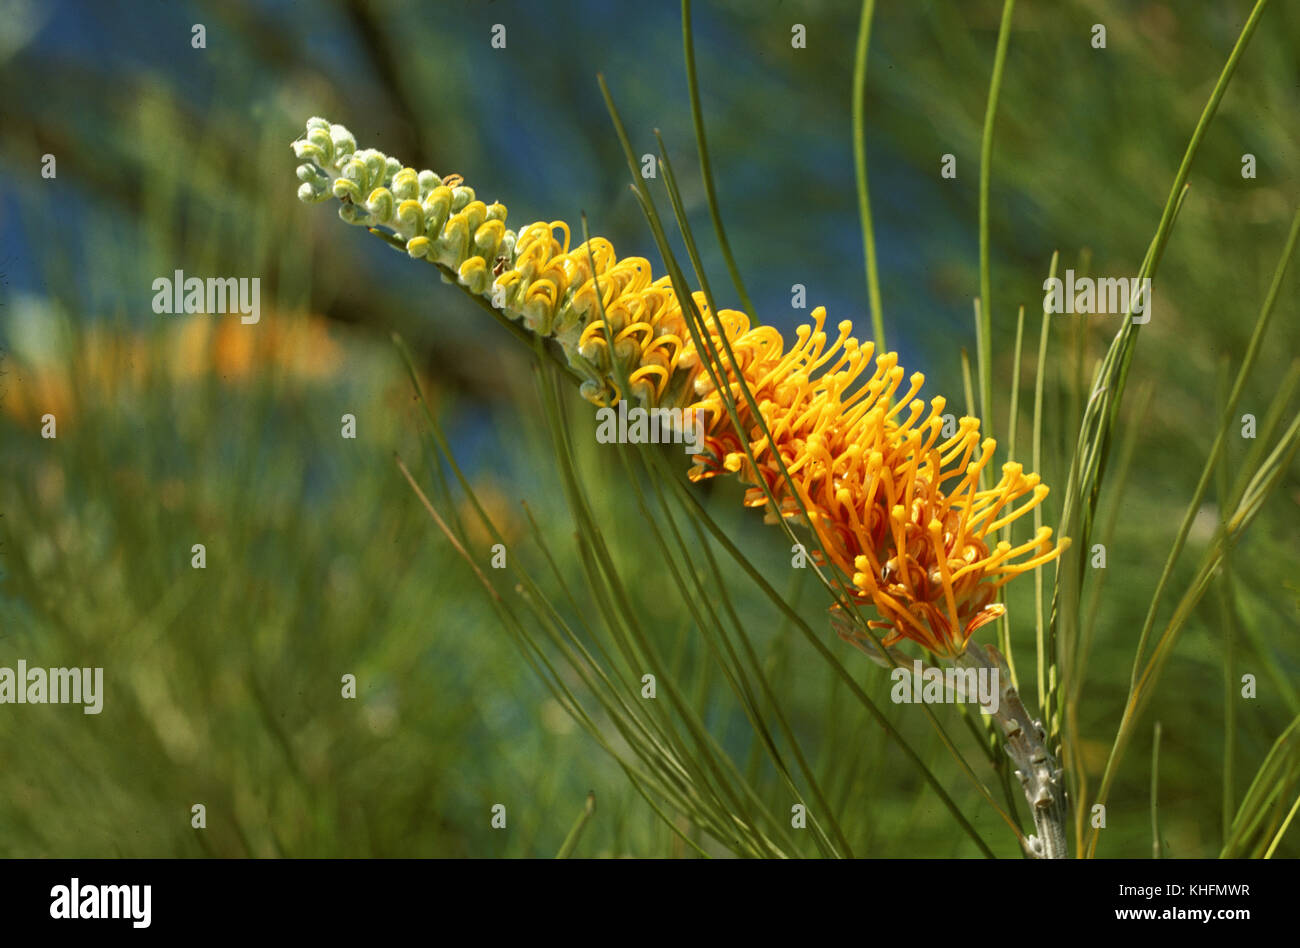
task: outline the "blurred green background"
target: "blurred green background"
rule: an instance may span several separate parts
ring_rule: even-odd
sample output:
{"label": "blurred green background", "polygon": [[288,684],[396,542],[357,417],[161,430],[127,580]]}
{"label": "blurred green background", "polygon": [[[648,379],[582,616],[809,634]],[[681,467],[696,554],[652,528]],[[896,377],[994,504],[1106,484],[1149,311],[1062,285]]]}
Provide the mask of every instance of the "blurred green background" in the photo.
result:
{"label": "blurred green background", "polygon": [[[662,131],[721,304],[737,305],[712,237],[694,144],[677,4],[473,2],[9,2],[0,11],[3,178],[0,193],[0,664],[104,666],[105,711],[88,717],[74,707],[0,706],[0,856],[553,856],[594,788],[599,806],[576,851],[583,856],[685,855],[685,848],[533,675],[477,585],[395,468],[394,450],[428,482],[426,424],[389,333],[399,332],[417,354],[428,395],[468,475],[527,558],[525,500],[573,577],[570,521],[523,348],[460,293],[324,209],[298,203],[290,142],[319,114],[410,165],[463,174],[483,198],[508,204],[512,224],[565,218],[660,266],[594,78],[606,76],[639,152]],[[1070,2],[1018,4],[997,120],[992,185],[992,296],[998,433],[1005,432],[1017,306],[1026,306],[1025,386],[1030,386],[1047,261],[1104,275],[1136,274],[1189,137],[1251,5],[1241,2]],[[1300,6],[1277,2],[1266,13],[1202,146],[1138,345],[1123,425],[1136,428],[1133,470],[1122,498],[1103,494],[1102,517],[1117,514],[1079,721],[1094,787],[1120,716],[1138,626],[1213,436],[1223,367],[1238,364],[1300,196]],[[698,3],[695,46],[720,205],[743,277],[761,317],[787,333],[808,314],[791,309],[791,285],[805,284],[809,301],[869,332],[849,123],[856,3]],[[979,144],[1001,4],[917,1],[876,11],[868,76],[867,143],[887,339],[934,393],[962,406],[961,350],[974,352]],[[1236,628],[1238,672],[1257,675],[1259,697],[1236,704],[1237,798],[1273,742],[1300,711],[1296,526],[1300,475],[1294,466],[1233,557],[1234,601],[1205,597],[1114,789],[1099,856],[1150,856],[1150,723],[1161,720],[1160,808],[1168,856],[1214,856],[1221,846],[1225,627]],[[858,856],[976,855],[975,847],[841,684],[737,577],[744,620]],[[671,576],[644,555],[644,532],[609,453],[580,435],[581,462],[615,555],[711,731],[779,811],[789,804],[737,706],[673,598]],[[887,675],[833,637],[817,590],[792,584],[784,538],[740,506],[741,488],[723,482],[699,492],[729,532],[855,672],[1001,856],[1018,850],[914,709],[889,704]],[[1117,319],[1057,317],[1049,346],[1044,481],[1063,482],[1091,369],[1117,328]],[[261,322],[152,313],[152,281],[174,272],[261,278]],[[1300,349],[1294,271],[1241,409],[1262,419]],[[1030,588],[1009,598],[1021,668],[1033,663]],[[1173,586],[1180,591],[1218,516],[1207,502]],[[1253,443],[1234,438],[1227,460],[1234,475]],[[190,828],[192,804],[208,807],[207,830]],[[340,677],[357,675],[357,700],[340,698]],[[356,414],[357,440],[339,437],[343,413]],[[508,806],[508,829],[490,828],[494,803]],[[57,415],[58,439],[40,438],[44,413]],[[206,544],[207,569],[190,568],[192,544]],[[794,23],[807,27],[807,49],[790,47]],[[939,176],[942,155],[956,156],[957,178]],[[1090,45],[1094,23],[1108,27],[1104,51]],[[506,49],[489,46],[496,23],[507,26]],[[1242,155],[1255,155],[1257,178],[1242,179]],[[42,156],[55,155],[58,176],[42,178]],[[191,46],[193,24],[205,25],[206,48]],[[592,424],[574,391],[573,423]],[[1277,854],[1300,855],[1295,832]]]}

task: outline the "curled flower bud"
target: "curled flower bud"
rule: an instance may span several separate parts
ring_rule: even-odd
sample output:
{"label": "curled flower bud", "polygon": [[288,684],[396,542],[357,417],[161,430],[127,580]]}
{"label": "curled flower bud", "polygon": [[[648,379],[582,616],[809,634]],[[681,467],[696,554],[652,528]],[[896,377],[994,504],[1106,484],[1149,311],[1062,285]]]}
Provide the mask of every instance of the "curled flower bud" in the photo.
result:
{"label": "curled flower bud", "polygon": [[417,198],[419,194],[419,184],[417,172],[412,168],[404,167],[392,178],[392,191],[399,200],[412,200]]}
{"label": "curled flower bud", "polygon": [[433,172],[428,170],[419,171],[418,177],[419,197],[422,201],[437,187],[441,186],[442,182],[441,178]]}
{"label": "curled flower bud", "polygon": [[482,295],[490,284],[491,278],[490,272],[487,268],[484,260],[480,257],[472,257],[465,261],[459,268],[458,275],[460,282],[476,295]]}
{"label": "curled flower bud", "polygon": [[366,208],[375,219],[378,224],[389,224],[394,208],[394,194],[385,187],[378,187],[373,190],[365,202]]}

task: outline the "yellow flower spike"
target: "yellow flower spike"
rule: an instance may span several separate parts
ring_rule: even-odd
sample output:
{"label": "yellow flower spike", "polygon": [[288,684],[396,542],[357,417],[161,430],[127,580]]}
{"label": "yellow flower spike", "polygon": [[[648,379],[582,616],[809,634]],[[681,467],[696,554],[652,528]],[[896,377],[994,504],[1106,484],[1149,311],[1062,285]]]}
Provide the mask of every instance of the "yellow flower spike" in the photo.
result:
{"label": "yellow flower spike", "polygon": [[[974,631],[1005,613],[1004,605],[992,601],[1001,585],[1058,557],[1070,542],[1044,527],[1025,543],[987,545],[985,539],[1041,504],[1049,489],[1018,463],[1004,463],[999,483],[982,490],[978,482],[997,451],[992,439],[981,439],[979,419],[963,416],[952,436],[943,436],[945,398],[919,399],[925,376],[899,367],[897,355],[853,338],[851,322],[841,321],[830,339],[823,306],[813,310],[811,324],[799,326],[790,349],[774,327],[751,328],[744,312],[710,309],[702,292],[693,295],[710,351],[732,350],[709,370],[668,276],[655,279],[650,262],[638,257],[618,259],[610,242],[597,236],[571,249],[571,230],[564,221],[536,222],[511,230],[505,205],[479,201],[460,176],[417,171],[373,149],[358,150],[348,129],[314,117],[297,143],[299,199],[312,203],[335,198],[341,219],[383,235],[536,333],[556,341],[581,381],[581,395],[598,406],[618,403],[625,372],[631,397],[644,406],[676,407],[696,413],[704,445],[688,475],[694,481],[734,472],[745,486],[744,505],[763,508],[765,519],[804,521],[826,552],[811,551],[854,602],[877,612],[867,625],[882,630],[885,646],[909,638],[942,657],[959,657]],[[741,389],[749,388],[758,415]]]}

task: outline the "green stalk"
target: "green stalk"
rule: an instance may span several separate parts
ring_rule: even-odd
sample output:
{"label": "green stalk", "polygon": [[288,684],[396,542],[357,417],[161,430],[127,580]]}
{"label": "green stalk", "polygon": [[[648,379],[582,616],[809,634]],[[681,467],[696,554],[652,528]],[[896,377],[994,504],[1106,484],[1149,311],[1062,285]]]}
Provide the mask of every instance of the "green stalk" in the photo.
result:
{"label": "green stalk", "polygon": [[[1035,374],[1035,387],[1032,444],[1032,470],[1042,471],[1042,442],[1044,385],[1046,376],[1046,356],[1051,316],[1044,307]],[[1046,703],[1047,687],[1047,647],[1045,639],[1046,628],[1042,571],[1034,569],[1036,624],[1037,696],[1039,714],[1045,722],[1049,719]],[[1033,510],[1035,536],[1043,524],[1043,510],[1041,504]],[[1055,279],[1060,252],[1053,251],[1049,267],[1049,279]],[[1059,576],[1060,567],[1059,560],[1054,569]]]}
{"label": "green stalk", "polygon": [[588,793],[583,809],[561,846],[556,856],[557,859],[563,859],[570,858],[580,839],[583,831],[596,809],[596,800],[594,791]]}
{"label": "green stalk", "polygon": [[1009,40],[1011,20],[1014,9],[1014,0],[1005,0],[1001,20],[982,133],[979,188],[980,317],[977,344],[977,360],[981,397],[980,412],[985,425],[985,437],[993,437],[992,365],[991,334],[992,307],[990,265],[989,200],[994,123]]}
{"label": "green stalk", "polygon": [[1162,858],[1162,850],[1159,827],[1158,802],[1158,782],[1159,752],[1161,737],[1161,724],[1157,721],[1154,726],[1152,753],[1150,792],[1150,803],[1152,838],[1153,858],[1158,859]]}
{"label": "green stalk", "polygon": [[875,345],[878,352],[887,352],[883,322],[883,312],[879,284],[875,237],[870,205],[866,159],[865,102],[867,63],[875,0],[863,0],[854,66],[852,109],[852,128],[856,183],[863,242],[869,304]]}
{"label": "green stalk", "polygon": [[761,324],[745,288],[728,240],[719,210],[704,126],[695,59],[691,19],[690,0],[682,0],[683,40],[688,89],[691,105],[693,122],[707,204],[722,254],[743,309],[749,317],[752,325]]}

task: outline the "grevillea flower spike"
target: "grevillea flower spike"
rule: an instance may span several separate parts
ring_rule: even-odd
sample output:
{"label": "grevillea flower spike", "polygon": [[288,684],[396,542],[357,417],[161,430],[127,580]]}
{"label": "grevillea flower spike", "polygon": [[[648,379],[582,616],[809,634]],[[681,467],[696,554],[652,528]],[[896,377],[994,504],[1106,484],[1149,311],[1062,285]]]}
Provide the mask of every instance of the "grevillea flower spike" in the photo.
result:
{"label": "grevillea flower spike", "polygon": [[[294,142],[303,202],[338,200],[341,219],[367,228],[416,259],[426,260],[535,334],[556,340],[580,380],[582,395],[597,405],[611,405],[624,396],[618,380],[627,379],[627,397],[645,407],[676,407],[695,413],[705,426],[704,450],[689,473],[693,481],[732,472],[750,486],[744,503],[790,519],[806,517],[835,573],[850,602],[875,608],[868,625],[880,631],[886,647],[906,638],[947,659],[961,658],[974,631],[1006,612],[995,599],[1007,581],[1060,555],[1069,541],[1053,542],[1050,527],[1020,545],[993,541],[996,532],[1041,503],[1049,489],[1015,462],[1004,464],[999,482],[981,490],[980,481],[997,447],[992,439],[981,439],[979,419],[963,417],[950,437],[942,436],[944,398],[918,399],[925,377],[899,367],[896,353],[881,353],[851,336],[851,323],[840,322],[833,341],[825,330],[825,309],[814,310],[812,325],[801,326],[788,352],[780,333],[769,327],[752,327],[741,311],[711,311],[702,293],[693,294],[711,352],[717,352],[724,338],[734,357],[708,371],[669,277],[654,279],[648,260],[616,257],[610,241],[597,237],[571,250],[569,227],[562,221],[530,223],[518,231],[507,229],[505,206],[485,203],[459,177],[414,170],[373,149],[359,150],[347,128],[312,117],[303,138]],[[761,417],[761,424],[741,390],[742,378]]]}
{"label": "grevillea flower spike", "polygon": [[[768,518],[803,518],[819,540],[814,558],[829,567],[846,602],[875,610],[867,622],[886,647],[907,638],[955,665],[992,669],[1003,677],[1001,710],[994,712],[1032,811],[1038,835],[1022,838],[1027,855],[1058,858],[1067,855],[1062,769],[1046,746],[1042,726],[1028,715],[1013,688],[1004,661],[992,646],[967,650],[972,633],[1005,613],[997,593],[1011,578],[1059,557],[1069,540],[1053,543],[1049,527],[1018,546],[992,539],[996,532],[1043,502],[1049,489],[1015,462],[1004,464],[997,484],[980,487],[997,445],[981,437],[979,419],[966,417],[945,437],[942,397],[919,399],[924,376],[905,372],[894,353],[880,353],[851,335],[851,323],[840,322],[833,342],[825,330],[825,309],[814,310],[813,324],[799,327],[792,349],[772,327],[751,327],[745,314],[730,310],[712,312],[703,293],[691,296],[700,321],[685,313],[669,277],[654,278],[647,259],[617,257],[611,244],[599,236],[571,250],[569,226],[561,221],[532,223],[517,231],[507,228],[505,206],[483,203],[461,178],[412,169],[374,149],[357,150],[354,137],[343,127],[312,117],[303,138],[294,143],[303,202],[338,200],[341,219],[366,228],[413,258],[425,260],[528,330],[559,345],[589,401],[605,407],[625,398],[647,408],[682,408],[706,427],[702,450],[689,474],[693,481],[733,472],[749,486],[744,503],[765,509]],[[848,620],[833,606],[832,625],[869,654],[887,662],[858,622]]]}

